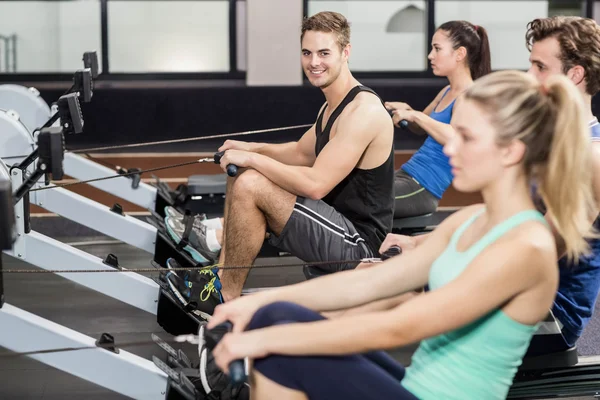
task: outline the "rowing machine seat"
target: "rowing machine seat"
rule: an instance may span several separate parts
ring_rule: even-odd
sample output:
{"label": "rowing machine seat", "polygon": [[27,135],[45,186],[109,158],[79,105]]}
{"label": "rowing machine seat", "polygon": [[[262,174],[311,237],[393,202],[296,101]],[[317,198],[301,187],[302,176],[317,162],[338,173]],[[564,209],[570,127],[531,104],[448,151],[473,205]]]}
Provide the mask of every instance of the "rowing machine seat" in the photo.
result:
{"label": "rowing machine seat", "polygon": [[192,196],[224,194],[226,190],[227,174],[216,174],[214,175],[193,175],[188,178],[188,194]]}
{"label": "rowing machine seat", "polygon": [[519,371],[546,370],[550,369],[571,367],[578,363],[578,355],[576,345],[566,350],[534,356],[524,357]]}
{"label": "rowing machine seat", "polygon": [[181,207],[182,210],[190,210],[193,214],[200,213],[204,213],[208,216],[219,216],[223,214],[227,181],[227,174],[214,174],[212,175],[191,175],[188,179],[186,191],[186,199],[184,203]]}
{"label": "rowing machine seat", "polygon": [[435,213],[426,214],[412,217],[398,218],[394,219],[393,222],[392,232],[400,234],[406,234],[418,231],[432,230],[429,228],[439,224],[439,217],[436,216]]}

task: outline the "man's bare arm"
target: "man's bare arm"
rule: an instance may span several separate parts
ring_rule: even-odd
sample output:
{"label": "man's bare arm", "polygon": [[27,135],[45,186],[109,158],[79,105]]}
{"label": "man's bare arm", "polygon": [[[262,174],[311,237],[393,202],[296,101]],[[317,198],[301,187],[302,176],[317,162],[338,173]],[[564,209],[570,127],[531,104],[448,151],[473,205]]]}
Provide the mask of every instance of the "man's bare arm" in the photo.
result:
{"label": "man's bare arm", "polygon": [[258,144],[254,152],[264,155],[277,161],[288,165],[303,166],[309,166],[313,165],[315,158],[315,151],[314,153],[316,137],[315,126],[314,124],[300,139],[299,141],[277,144],[263,143]]}
{"label": "man's bare arm", "polygon": [[284,164],[293,165],[309,166],[313,164],[315,159],[314,146],[316,138],[315,126],[313,125],[298,141],[282,143],[269,143],[247,142],[232,140],[228,140],[218,149],[221,151],[234,149],[252,152],[263,155]]}
{"label": "man's bare arm", "polygon": [[279,186],[291,193],[314,199],[319,199],[325,196],[355,168],[369,145],[377,133],[386,129],[387,125],[391,123],[387,114],[379,105],[371,103],[358,105],[352,110],[338,120],[335,136],[327,144],[316,159],[313,166],[307,167],[285,165],[270,158],[255,154],[250,156],[248,166],[255,169]]}

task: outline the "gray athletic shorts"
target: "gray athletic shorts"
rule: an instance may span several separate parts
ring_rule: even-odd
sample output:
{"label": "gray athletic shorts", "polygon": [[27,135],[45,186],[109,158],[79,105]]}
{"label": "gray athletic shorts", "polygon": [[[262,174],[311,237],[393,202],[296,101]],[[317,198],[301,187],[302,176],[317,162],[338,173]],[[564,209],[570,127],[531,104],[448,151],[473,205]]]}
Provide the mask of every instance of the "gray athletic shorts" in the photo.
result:
{"label": "gray athletic shorts", "polygon": [[[345,217],[325,202],[320,200],[313,200],[298,196],[292,213],[279,237],[271,233],[268,241],[272,246],[289,253],[307,263],[314,261],[330,261],[359,260],[363,258],[372,258],[373,254],[352,223]],[[332,272],[355,268],[357,263],[319,265],[318,268]]]}

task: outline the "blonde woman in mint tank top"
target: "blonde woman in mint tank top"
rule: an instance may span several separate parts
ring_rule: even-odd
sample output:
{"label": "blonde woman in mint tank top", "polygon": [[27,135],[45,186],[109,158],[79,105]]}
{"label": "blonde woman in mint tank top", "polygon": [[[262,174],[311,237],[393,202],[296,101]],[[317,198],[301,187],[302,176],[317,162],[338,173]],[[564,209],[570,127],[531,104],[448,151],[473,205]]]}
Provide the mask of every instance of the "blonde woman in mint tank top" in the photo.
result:
{"label": "blonde woman in mint tank top", "polygon": [[[457,133],[443,146],[453,168],[453,186],[463,192],[482,192],[484,204],[464,208],[444,221],[421,245],[371,268],[345,271],[309,281],[243,297],[217,307],[207,330],[229,319],[234,325],[234,332],[226,335],[212,353],[218,367],[226,374],[231,361],[247,357],[252,361],[249,381],[253,399],[504,399],[532,336],[552,305],[558,283],[557,255],[552,228],[564,239],[567,256],[575,260],[587,251],[585,238],[591,237],[591,223],[596,213],[592,202],[589,133],[582,100],[574,85],[564,76],[555,76],[541,85],[532,77],[517,71],[501,71],[484,76],[465,92],[465,100],[456,108],[452,125]],[[421,343],[406,369],[382,351],[414,343]],[[536,179],[550,215],[551,227],[536,210],[529,192],[530,180]],[[394,298],[427,285],[431,290],[399,305]],[[325,319],[324,312],[363,307],[362,313]]]}

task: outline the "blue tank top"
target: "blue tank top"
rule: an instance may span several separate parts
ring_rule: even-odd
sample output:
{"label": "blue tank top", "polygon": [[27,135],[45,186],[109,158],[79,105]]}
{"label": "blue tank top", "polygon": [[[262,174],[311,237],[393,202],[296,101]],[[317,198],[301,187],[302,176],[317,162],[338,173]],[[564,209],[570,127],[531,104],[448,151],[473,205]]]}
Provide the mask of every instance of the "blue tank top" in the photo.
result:
{"label": "blue tank top", "polygon": [[[400,168],[411,176],[422,186],[437,198],[440,199],[445,191],[451,184],[453,177],[449,163],[449,159],[443,152],[443,146],[429,135],[417,152]],[[431,119],[444,123],[449,124],[451,120],[453,108],[455,100],[443,110],[439,112],[435,111],[440,103],[448,92],[450,88],[448,88],[440,100],[436,105],[430,115]]]}
{"label": "blue tank top", "polygon": [[[592,316],[596,300],[600,290],[600,239],[589,240],[590,254],[581,258],[578,264],[568,262],[566,257],[559,260],[560,279],[558,292],[552,310],[555,316],[563,325],[563,334],[566,341],[572,347],[582,333]],[[596,118],[590,125],[592,141],[600,142],[600,125]],[[595,229],[600,229],[600,218],[594,222]]]}

